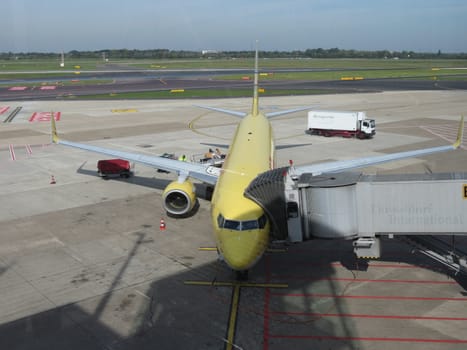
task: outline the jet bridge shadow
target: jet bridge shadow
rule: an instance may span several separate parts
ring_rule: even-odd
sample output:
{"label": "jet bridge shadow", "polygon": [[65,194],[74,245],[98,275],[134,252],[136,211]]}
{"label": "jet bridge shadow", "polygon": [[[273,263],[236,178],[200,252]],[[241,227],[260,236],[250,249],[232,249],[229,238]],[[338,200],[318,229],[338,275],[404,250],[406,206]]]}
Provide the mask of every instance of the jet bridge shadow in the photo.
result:
{"label": "jet bridge shadow", "polygon": [[[199,252],[195,235],[202,232],[189,229],[199,221],[207,222],[208,209],[201,210],[198,216],[185,219],[182,226],[162,232],[156,231],[148,216],[128,220],[129,210],[136,203],[132,202],[126,207],[115,206],[115,210],[101,210],[98,221],[112,221],[112,226],[100,226],[91,231],[96,219],[86,214],[84,220],[76,220],[76,215],[61,215],[62,221],[59,227],[44,222],[51,234],[58,236],[63,227],[73,227],[73,236],[70,245],[78,239],[80,231],[91,241],[103,227],[114,232],[106,236],[106,242],[124,239],[121,258],[85,266],[84,272],[65,281],[66,289],[70,287],[94,290],[92,295],[80,300],[70,299],[69,303],[0,325],[0,343],[4,349],[207,349],[282,349],[286,347],[297,349],[371,349],[378,345],[368,343],[368,338],[395,337],[395,328],[410,339],[412,328],[417,335],[427,332],[415,322],[399,326],[400,320],[370,330],[361,319],[349,316],[355,308],[354,299],[344,298],[352,294],[386,296],[391,292],[382,280],[393,278],[416,280],[426,278],[425,270],[438,272],[438,265],[418,254],[411,254],[410,247],[399,241],[384,242],[381,264],[420,266],[424,269],[397,270],[393,267],[365,264],[353,256],[351,241],[331,241],[315,240],[295,245],[275,247],[285,250],[267,253],[250,272],[250,283],[288,283],[287,289],[240,287],[236,318],[232,318],[234,288],[230,286],[222,287],[210,282],[232,281],[234,275],[223,262],[216,261],[216,252]],[[389,302],[385,300],[374,308],[370,302],[364,305],[369,316],[382,310]],[[384,342],[385,349],[400,349],[401,342]],[[189,280],[209,282],[207,286],[184,285]],[[438,293],[439,284],[429,288],[421,284],[424,292]],[[453,295],[450,285],[444,285],[443,293]],[[430,337],[447,338],[430,329]],[[143,196],[140,203],[147,209],[147,196]],[[87,207],[77,213],[85,213],[97,208]],[[174,220],[170,225],[182,225],[179,220]],[[63,238],[64,245],[57,249],[69,250]],[[42,283],[42,290],[54,289]],[[421,288],[413,291],[412,295],[417,295]],[[70,249],[79,259],[79,252]],[[232,345],[228,340],[233,331]],[[388,330],[394,333],[379,334]],[[391,307],[399,307],[396,301]]]}
{"label": "jet bridge shadow", "polygon": [[[309,349],[310,341],[296,343],[287,337],[276,339],[277,335],[296,335],[298,330],[306,335],[319,334],[331,339],[343,335],[342,340],[332,342],[332,349],[357,349],[352,341],[345,340],[354,334],[352,320],[340,319],[337,324],[324,318],[311,321],[290,315],[285,317],[278,313],[291,307],[283,297],[270,294],[274,289],[249,287],[241,288],[236,323],[231,320],[233,287],[214,286],[190,286],[183,283],[188,280],[217,281],[231,281],[234,275],[225,265],[214,258],[211,262],[195,267],[183,266],[180,272],[169,274],[163,277],[127,286],[123,282],[135,262],[141,259],[140,254],[147,249],[154,249],[159,244],[151,238],[150,227],[133,234],[133,247],[129,250],[126,260],[114,275],[107,293],[75,302],[0,325],[0,342],[5,349],[208,349],[279,349],[293,342],[296,349]],[[265,256],[250,273],[250,283],[261,283],[280,279],[285,256],[276,261],[277,255],[272,253]],[[336,272],[325,258],[323,264],[314,274],[318,280],[329,278]],[[312,289],[314,281],[293,281],[293,289],[305,291]],[[311,313],[314,309],[313,300],[307,300],[300,308]],[[327,349],[331,345],[322,340],[313,343],[316,349]],[[345,301],[335,299],[337,310],[345,310]],[[234,331],[233,344],[227,344],[229,331]],[[339,287],[330,282],[329,288],[337,293]],[[174,265],[181,264],[177,257],[172,257]],[[213,254],[201,252],[197,254]]]}
{"label": "jet bridge shadow", "polygon": [[[234,274],[224,264],[213,257],[210,262],[194,267],[175,253],[169,258],[180,271],[133,284],[122,282],[130,276],[133,264],[143,258],[139,255],[145,251],[158,249],[160,243],[155,237],[149,226],[132,234],[132,246],[105,293],[0,325],[0,344],[7,349],[165,349],[282,349],[286,347],[297,349],[371,349],[362,339],[362,329],[352,317],[332,317],[328,315],[348,315],[350,308],[344,296],[352,293],[360,271],[371,270],[354,257],[348,241],[312,241],[301,244],[289,246],[283,251],[267,253],[250,273],[250,283],[288,283],[287,289],[241,287],[236,320],[232,322],[232,299],[234,292],[232,287],[223,287],[212,283],[206,286],[184,285],[187,280],[211,282],[232,281]],[[416,255],[406,255],[403,246],[396,246],[384,253],[381,262],[403,263],[417,265],[438,270],[438,266]],[[384,343],[387,349],[399,349],[401,345],[396,342],[394,344]],[[234,331],[233,344],[229,345],[227,340],[230,331]],[[198,252],[192,254],[212,254],[216,253]]]}
{"label": "jet bridge shadow", "polygon": [[[461,272],[450,269],[441,263],[426,256],[408,244],[394,238],[393,240],[382,236],[382,253],[380,259],[359,259],[354,256],[341,259],[341,264],[350,271],[368,271],[373,263],[377,262],[406,264],[428,270],[445,275],[446,277],[454,280],[463,288],[467,291],[467,275]],[[456,236],[457,246],[467,248],[467,236]],[[349,250],[352,250],[353,247],[349,245]]]}

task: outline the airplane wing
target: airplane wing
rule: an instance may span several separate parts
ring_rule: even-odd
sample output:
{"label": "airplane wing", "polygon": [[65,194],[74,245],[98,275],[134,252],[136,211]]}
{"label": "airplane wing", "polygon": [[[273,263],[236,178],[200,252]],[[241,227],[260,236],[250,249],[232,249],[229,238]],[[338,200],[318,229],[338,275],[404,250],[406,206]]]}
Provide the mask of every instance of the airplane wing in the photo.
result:
{"label": "airplane wing", "polygon": [[288,110],[284,110],[273,112],[266,113],[265,116],[270,119],[275,117],[280,116],[287,114],[314,108],[312,106],[308,106],[306,107],[301,107]]}
{"label": "airplane wing", "polygon": [[245,112],[243,112],[231,110],[220,108],[213,107],[209,106],[199,105],[194,105],[197,107],[210,110],[219,112],[235,116],[241,118],[245,117],[248,114]]}
{"label": "airplane wing", "polygon": [[51,118],[52,128],[52,142],[58,144],[66,146],[85,150],[97,153],[103,154],[138,163],[151,167],[177,173],[182,177],[191,177],[209,184],[215,185],[218,177],[220,173],[220,169],[210,166],[160,157],[127,152],[111,149],[85,144],[62,140],[58,137],[54,118]]}
{"label": "airplane wing", "polygon": [[[202,105],[194,105],[197,107],[210,110],[219,112],[235,116],[241,118],[245,117],[248,113],[244,112],[237,111],[214,107]],[[283,110],[274,112],[265,113],[266,118],[273,118],[279,116],[309,109],[314,108],[310,106],[306,106],[308,107],[301,107],[287,110]]]}
{"label": "airplane wing", "polygon": [[349,160],[347,160],[299,166],[294,167],[294,174],[299,175],[306,173],[310,173],[314,175],[319,175],[325,173],[332,173],[379,164],[388,162],[398,160],[447,151],[453,150],[458,148],[462,141],[464,125],[464,118],[462,115],[460,122],[456,142],[451,145],[442,146],[416,150],[396,153],[378,156],[373,156]]}

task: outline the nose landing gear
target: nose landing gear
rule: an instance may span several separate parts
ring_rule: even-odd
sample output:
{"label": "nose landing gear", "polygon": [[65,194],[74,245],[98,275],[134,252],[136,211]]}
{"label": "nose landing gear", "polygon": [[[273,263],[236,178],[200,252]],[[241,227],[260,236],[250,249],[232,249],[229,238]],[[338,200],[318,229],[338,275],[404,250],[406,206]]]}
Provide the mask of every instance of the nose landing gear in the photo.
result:
{"label": "nose landing gear", "polygon": [[248,279],[248,270],[242,270],[240,271],[235,271],[235,276],[237,281],[247,281]]}

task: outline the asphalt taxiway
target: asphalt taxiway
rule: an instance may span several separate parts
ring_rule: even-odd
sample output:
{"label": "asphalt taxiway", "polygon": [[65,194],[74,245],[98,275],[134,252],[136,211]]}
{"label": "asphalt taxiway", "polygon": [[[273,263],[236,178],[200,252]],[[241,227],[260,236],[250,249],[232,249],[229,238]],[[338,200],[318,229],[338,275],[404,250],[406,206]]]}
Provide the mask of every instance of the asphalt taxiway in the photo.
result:
{"label": "asphalt taxiway", "polygon": [[[381,260],[366,262],[354,258],[350,241],[312,241],[291,246],[275,245],[251,271],[248,285],[231,284],[233,275],[217,257],[215,251],[198,249],[214,245],[209,222],[209,202],[202,199],[196,215],[183,220],[167,217],[161,206],[161,192],[174,176],[136,165],[135,176],[127,180],[101,180],[96,173],[96,163],[102,156],[50,144],[50,127],[46,117],[30,122],[31,114],[51,111],[60,112],[59,134],[66,139],[151,154],[171,153],[192,155],[206,152],[204,142],[227,144],[235,129],[237,119],[193,107],[193,101],[165,101],[42,101],[2,101],[1,106],[22,108],[12,121],[0,125],[0,345],[13,349],[280,349],[288,348],[305,349],[464,349],[467,345],[465,330],[467,323],[467,282],[460,276],[455,276],[421,255],[411,253],[411,248],[396,240],[385,239]],[[467,93],[463,91],[406,91],[362,94],[261,98],[260,107],[268,111],[306,105],[335,110],[363,110],[377,122],[377,136],[370,141],[305,135],[306,117],[304,112],[278,118],[273,124],[278,144],[311,144],[277,151],[277,166],[284,166],[291,158],[297,164],[372,155],[452,143],[455,139],[459,117],[467,111]],[[365,173],[381,173],[467,171],[467,143],[465,139],[459,150],[364,169]],[[248,111],[251,99],[200,100],[195,103]],[[161,218],[167,223],[165,231],[159,228]],[[467,241],[459,237],[457,243],[465,247]]]}
{"label": "asphalt taxiway", "polygon": [[[0,100],[47,100],[60,99],[69,100],[78,96],[116,94],[134,92],[163,91],[180,90],[220,89],[228,91],[251,89],[251,81],[240,79],[222,79],[218,77],[234,74],[251,77],[251,70],[239,69],[149,70],[134,69],[127,70],[120,68],[116,70],[91,71],[83,72],[78,76],[73,76],[72,72],[65,76],[52,78],[2,81],[6,86],[0,88]],[[309,93],[317,92],[321,94],[394,91],[455,90],[467,90],[467,80],[461,79],[464,75],[458,75],[458,79],[438,79],[432,76],[426,77],[419,77],[343,80],[261,80],[261,87],[268,91],[274,91],[278,94],[283,94],[283,91],[303,90]],[[267,71],[272,73],[295,72],[332,71],[333,69],[279,69]],[[109,82],[88,82],[82,86],[80,80],[104,79]],[[358,69],[346,69],[346,71],[354,71],[358,76]]]}

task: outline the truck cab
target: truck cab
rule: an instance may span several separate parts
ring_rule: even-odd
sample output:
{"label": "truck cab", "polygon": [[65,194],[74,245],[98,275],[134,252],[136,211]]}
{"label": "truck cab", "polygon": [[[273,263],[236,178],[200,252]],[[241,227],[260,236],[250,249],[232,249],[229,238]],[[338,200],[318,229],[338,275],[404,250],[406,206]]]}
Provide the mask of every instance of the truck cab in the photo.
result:
{"label": "truck cab", "polygon": [[376,134],[376,129],[375,120],[371,119],[364,119],[359,122],[361,122],[359,138],[363,138],[363,136],[370,138]]}

